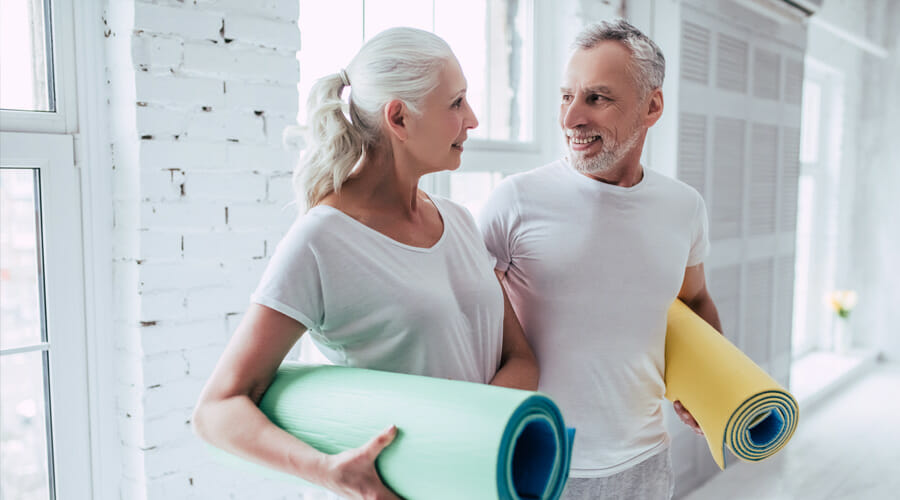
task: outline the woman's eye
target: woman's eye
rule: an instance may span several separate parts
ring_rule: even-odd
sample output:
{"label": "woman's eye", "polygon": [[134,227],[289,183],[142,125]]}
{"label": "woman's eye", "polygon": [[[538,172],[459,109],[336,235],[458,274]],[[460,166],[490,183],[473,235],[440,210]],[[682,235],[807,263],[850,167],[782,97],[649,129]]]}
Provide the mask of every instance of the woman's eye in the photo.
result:
{"label": "woman's eye", "polygon": [[461,105],[463,101],[463,100],[461,97],[454,101],[452,106],[455,108],[457,108],[461,107]]}

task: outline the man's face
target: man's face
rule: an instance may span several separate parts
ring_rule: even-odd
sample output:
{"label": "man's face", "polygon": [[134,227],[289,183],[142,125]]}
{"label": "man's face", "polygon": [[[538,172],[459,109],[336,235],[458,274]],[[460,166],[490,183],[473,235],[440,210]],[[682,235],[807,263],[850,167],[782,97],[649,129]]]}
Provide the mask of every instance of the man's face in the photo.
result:
{"label": "man's face", "polygon": [[561,95],[559,121],[565,136],[570,164],[580,172],[591,175],[601,174],[615,169],[626,157],[630,159],[636,154],[638,161],[647,126],[643,117],[644,100],[629,67],[631,56],[630,50],[618,41],[604,41],[590,49],[580,49],[575,51],[569,61],[561,88]]}

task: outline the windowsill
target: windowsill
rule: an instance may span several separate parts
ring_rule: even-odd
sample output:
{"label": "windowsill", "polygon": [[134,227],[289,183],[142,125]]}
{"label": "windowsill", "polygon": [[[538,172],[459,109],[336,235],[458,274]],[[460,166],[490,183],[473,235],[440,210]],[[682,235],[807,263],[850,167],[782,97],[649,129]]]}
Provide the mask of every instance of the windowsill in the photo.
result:
{"label": "windowsill", "polygon": [[792,393],[803,410],[808,411],[830,395],[850,382],[856,379],[866,371],[874,366],[878,356],[875,350],[855,349],[841,354],[825,351],[814,351],[794,361],[791,368],[790,385]]}

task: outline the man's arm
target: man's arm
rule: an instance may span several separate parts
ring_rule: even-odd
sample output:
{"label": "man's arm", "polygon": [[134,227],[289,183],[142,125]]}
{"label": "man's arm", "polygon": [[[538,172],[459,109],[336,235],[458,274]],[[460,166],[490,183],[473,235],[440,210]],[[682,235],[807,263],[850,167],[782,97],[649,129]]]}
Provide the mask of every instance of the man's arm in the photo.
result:
{"label": "man's arm", "polygon": [[701,263],[694,266],[686,267],[682,286],[678,296],[686,305],[718,331],[722,334],[722,329],[717,310],[715,305],[707,289],[703,264]]}
{"label": "man's arm", "polygon": [[[721,325],[716,307],[707,289],[703,264],[686,267],[682,286],[678,296],[686,305],[718,331],[722,333]],[[703,434],[698,424],[688,410],[684,408],[680,401],[674,401],[674,410],[681,420],[699,435]]]}
{"label": "man's arm", "polygon": [[504,311],[502,353],[500,366],[489,384],[525,390],[538,390],[539,370],[536,359],[509,300],[505,285],[506,273],[495,269],[504,297]]}

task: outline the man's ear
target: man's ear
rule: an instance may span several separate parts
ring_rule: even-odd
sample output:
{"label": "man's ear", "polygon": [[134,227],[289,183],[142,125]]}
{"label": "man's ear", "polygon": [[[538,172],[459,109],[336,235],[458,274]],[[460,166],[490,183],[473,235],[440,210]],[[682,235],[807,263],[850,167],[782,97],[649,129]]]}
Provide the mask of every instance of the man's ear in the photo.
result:
{"label": "man's ear", "polygon": [[646,101],[646,107],[645,124],[648,128],[656,123],[661,116],[664,108],[663,94],[660,88],[652,90]]}
{"label": "man's ear", "polygon": [[404,142],[408,137],[408,111],[406,106],[401,100],[392,100],[383,109],[385,123],[388,133],[398,139]]}

